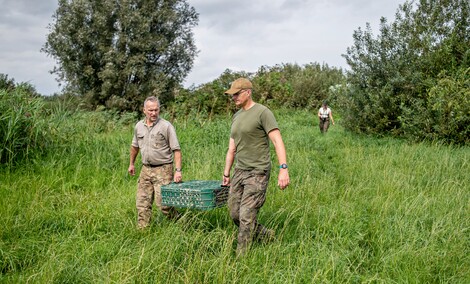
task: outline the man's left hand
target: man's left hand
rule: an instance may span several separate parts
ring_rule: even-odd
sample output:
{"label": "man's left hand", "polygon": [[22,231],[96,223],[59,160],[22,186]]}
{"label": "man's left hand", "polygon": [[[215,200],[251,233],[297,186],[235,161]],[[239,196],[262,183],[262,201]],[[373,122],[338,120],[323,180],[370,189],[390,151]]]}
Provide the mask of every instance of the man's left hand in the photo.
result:
{"label": "man's left hand", "polygon": [[283,190],[288,186],[290,182],[289,175],[287,169],[281,169],[279,173],[278,180],[278,184],[281,189],[282,190]]}
{"label": "man's left hand", "polygon": [[175,183],[179,183],[182,182],[182,173],[177,171],[176,173],[175,171],[174,177],[174,181]]}

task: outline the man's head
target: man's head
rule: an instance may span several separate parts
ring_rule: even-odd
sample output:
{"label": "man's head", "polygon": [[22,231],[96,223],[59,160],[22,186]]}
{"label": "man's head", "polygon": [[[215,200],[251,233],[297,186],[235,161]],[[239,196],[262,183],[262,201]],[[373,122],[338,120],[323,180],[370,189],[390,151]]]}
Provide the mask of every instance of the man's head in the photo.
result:
{"label": "man's head", "polygon": [[325,109],[328,105],[326,100],[322,102],[322,105]]}
{"label": "man's head", "polygon": [[143,111],[146,116],[147,122],[153,123],[154,122],[158,119],[160,110],[160,103],[157,97],[152,96],[147,98],[144,102]]}
{"label": "man's head", "polygon": [[240,107],[244,107],[248,105],[249,105],[252,100],[251,96],[253,87],[251,82],[248,79],[244,78],[240,78],[232,82],[231,87],[230,89],[225,92],[225,94],[231,95],[234,102],[236,106]]}

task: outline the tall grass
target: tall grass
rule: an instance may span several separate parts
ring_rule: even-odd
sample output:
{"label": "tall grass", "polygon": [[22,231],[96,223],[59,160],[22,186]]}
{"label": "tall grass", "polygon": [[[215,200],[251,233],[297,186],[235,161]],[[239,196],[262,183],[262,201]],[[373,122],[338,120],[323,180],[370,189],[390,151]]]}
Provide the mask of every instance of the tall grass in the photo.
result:
{"label": "tall grass", "polygon": [[42,147],[47,139],[40,130],[42,128],[37,126],[42,123],[40,119],[32,119],[40,112],[44,105],[42,100],[35,97],[26,89],[19,87],[9,91],[5,89],[0,89],[0,165],[3,164],[13,165],[16,161],[28,158],[31,148]]}
{"label": "tall grass", "polygon": [[[78,125],[67,145],[42,157],[21,165],[13,171],[3,170],[0,175],[0,282],[5,283],[314,283],[321,282],[344,283],[470,283],[469,217],[470,201],[470,150],[434,144],[413,144],[393,139],[356,136],[346,133],[339,125],[331,127],[326,135],[320,135],[314,114],[302,111],[277,111],[276,115],[287,147],[291,185],[284,191],[277,189],[277,168],[273,169],[267,200],[259,215],[260,221],[276,230],[276,240],[268,244],[255,244],[247,256],[236,259],[234,252],[237,231],[224,207],[209,211],[183,210],[183,218],[175,222],[167,221],[156,209],[151,229],[141,232],[136,229],[135,194],[137,178],[126,175],[132,127],[114,123],[103,113],[72,115],[62,122]],[[174,121],[183,151],[183,176],[184,180],[221,178],[228,141],[230,118],[223,117],[210,122],[197,119],[181,119]],[[273,163],[278,163],[273,150]]]}

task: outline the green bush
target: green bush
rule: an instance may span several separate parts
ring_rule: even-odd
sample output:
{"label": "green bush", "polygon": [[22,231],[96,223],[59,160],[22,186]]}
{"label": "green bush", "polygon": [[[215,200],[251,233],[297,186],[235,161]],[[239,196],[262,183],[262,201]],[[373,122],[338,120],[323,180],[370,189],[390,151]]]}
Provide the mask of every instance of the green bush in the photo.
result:
{"label": "green bush", "polygon": [[345,78],[341,69],[330,67],[326,64],[311,63],[303,66],[295,64],[285,64],[268,67],[264,66],[259,69],[254,78],[253,82],[255,89],[255,99],[259,97],[259,102],[264,103],[273,107],[287,107],[305,109],[316,109],[320,106],[322,101],[330,98],[330,88],[344,82]]}
{"label": "green bush", "polygon": [[230,88],[231,82],[240,77],[247,77],[252,78],[251,74],[243,72],[234,72],[227,69],[216,79],[208,83],[203,84],[199,86],[186,89],[181,88],[175,96],[175,101],[166,106],[167,105],[162,105],[164,111],[169,113],[171,119],[192,117],[202,121],[213,118],[214,116],[224,114],[233,113],[236,109],[232,102],[230,97],[224,94],[225,91]]}
{"label": "green bush", "polygon": [[94,135],[111,131],[131,125],[137,121],[137,114],[132,112],[122,113],[107,111],[102,108],[91,112],[80,109],[80,99],[76,97],[57,96],[45,98],[36,95],[33,88],[27,84],[20,84],[13,88],[0,90],[0,138],[0,164],[11,167],[24,161],[42,157],[51,151],[58,151],[64,155],[68,154],[73,145],[80,144],[86,144]]}
{"label": "green bush", "polygon": [[0,73],[0,90],[5,90],[9,91],[13,90],[16,86],[14,79],[10,78],[9,79],[7,74]]}
{"label": "green bush", "polygon": [[413,104],[409,107],[403,106],[403,115],[400,119],[402,124],[403,131],[416,139],[421,139],[424,137],[430,140],[444,140],[450,143],[457,144],[470,144],[470,68],[460,70],[454,75],[447,75],[446,72],[442,72],[434,86],[430,90],[426,100],[415,100]]}
{"label": "green bush", "polygon": [[470,108],[468,98],[467,70],[470,66],[470,32],[468,28],[470,24],[470,2],[462,0],[450,1],[407,1],[397,9],[395,21],[389,24],[385,18],[381,19],[380,34],[375,38],[368,23],[365,30],[359,29],[353,33],[354,45],[348,48],[345,57],[352,70],[348,74],[348,87],[343,93],[344,97],[340,100],[343,106],[343,125],[350,130],[375,134],[386,134],[403,135],[419,139],[440,140],[447,143],[468,143],[468,132],[465,125],[468,121],[467,110]]}
{"label": "green bush", "polygon": [[33,150],[40,150],[44,148],[46,144],[50,141],[50,137],[44,132],[41,126],[43,122],[41,119],[37,119],[43,109],[44,103],[42,99],[31,94],[30,89],[20,86],[9,90],[5,89],[0,89],[0,131],[2,134],[0,137],[0,164],[11,164],[17,161],[28,157]]}
{"label": "green bush", "polygon": [[224,91],[230,88],[231,82],[240,77],[247,77],[253,82],[253,100],[273,108],[299,108],[314,109],[318,108],[323,100],[331,98],[330,88],[342,84],[345,80],[342,70],[317,63],[313,63],[302,66],[295,64],[286,64],[260,67],[256,73],[238,72],[227,70],[212,82],[201,85],[195,88],[185,89],[181,88],[175,97],[175,101],[168,106],[163,106],[170,113],[172,118],[192,116],[202,120],[211,119],[216,115],[225,115],[234,113],[237,109],[228,96],[224,95]]}

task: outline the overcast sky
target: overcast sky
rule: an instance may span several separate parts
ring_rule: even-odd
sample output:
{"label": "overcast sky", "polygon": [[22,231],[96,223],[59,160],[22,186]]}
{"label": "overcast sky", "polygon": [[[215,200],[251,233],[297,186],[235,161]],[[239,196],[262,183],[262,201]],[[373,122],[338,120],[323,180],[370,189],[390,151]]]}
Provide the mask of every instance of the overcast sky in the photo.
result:
{"label": "overcast sky", "polygon": [[[295,63],[302,65],[314,62],[348,69],[347,64],[341,54],[346,53],[346,48],[353,44],[352,33],[359,27],[364,28],[367,22],[371,24],[374,34],[378,34],[380,17],[386,17],[389,22],[393,22],[396,9],[406,0],[240,0],[236,1],[222,0],[188,0],[190,4],[195,7],[199,15],[199,25],[194,29],[194,33],[199,54],[194,63],[194,67],[184,83],[186,87],[209,82],[215,79],[225,70],[254,72],[261,66],[271,66],[284,63]],[[49,95],[60,91],[55,75],[49,73],[55,63],[53,59],[40,51],[46,40],[48,24],[52,23],[52,16],[57,7],[57,0],[0,0],[0,73],[6,74],[17,82],[28,82],[35,86],[38,92],[44,95]]]}

